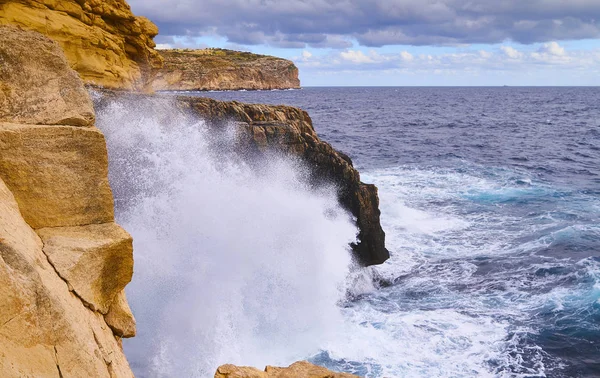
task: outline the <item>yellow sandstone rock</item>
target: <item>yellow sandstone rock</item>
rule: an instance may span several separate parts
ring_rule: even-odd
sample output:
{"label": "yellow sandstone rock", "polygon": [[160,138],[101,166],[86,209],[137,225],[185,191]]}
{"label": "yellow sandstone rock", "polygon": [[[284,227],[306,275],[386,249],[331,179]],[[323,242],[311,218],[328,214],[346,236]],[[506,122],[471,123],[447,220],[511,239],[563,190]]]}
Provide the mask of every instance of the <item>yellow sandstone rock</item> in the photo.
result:
{"label": "yellow sandstone rock", "polygon": [[239,367],[232,365],[224,365],[218,368],[214,378],[359,378],[351,374],[334,372],[322,367],[314,365],[306,361],[299,361],[286,368],[267,366],[264,372],[257,369],[249,367]]}
{"label": "yellow sandstone rock", "polygon": [[131,236],[119,226],[113,223],[72,227],[48,228],[36,230],[44,244],[43,250],[56,271],[69,285],[72,289],[92,310],[107,314],[113,302],[117,296],[131,280],[133,273],[133,249]]}
{"label": "yellow sandstone rock", "polygon": [[242,89],[261,90],[300,88],[299,71],[292,61],[275,57],[222,49],[186,50],[162,50],[158,51],[164,59],[164,66],[157,75],[152,84],[154,90],[238,90]]}
{"label": "yellow sandstone rock", "polygon": [[0,2],[0,25],[15,25],[47,35],[60,44],[72,68],[78,72],[86,83],[118,89],[145,89],[156,70],[162,66],[162,59],[154,49],[155,45],[153,39],[158,33],[158,28],[146,18],[134,16],[125,0],[66,0],[62,1],[50,0],[6,0]]}
{"label": "yellow sandstone rock", "polygon": [[114,300],[109,311],[105,316],[106,321],[113,331],[114,335],[124,338],[130,338],[136,336],[136,321],[129,306],[126,296],[125,291],[121,291]]}
{"label": "yellow sandstone rock", "polygon": [[[0,126],[0,378],[53,377],[59,378],[98,377],[103,378],[134,377],[120,346],[120,335],[113,333],[103,314],[90,309],[70,288],[91,296],[94,307],[105,312],[113,308],[123,310],[114,312],[121,322],[127,321],[125,298],[119,297],[132,275],[131,239],[128,234],[113,223],[113,200],[107,177],[107,155],[103,134],[91,125],[94,118],[89,99],[82,83],[68,66],[59,46],[39,34],[5,27],[0,29],[0,103],[1,107]],[[78,226],[38,230],[48,242],[46,246],[32,228]],[[53,257],[60,273],[50,262],[44,250]],[[23,45],[12,49],[11,38]],[[38,122],[51,122],[55,125],[34,125]],[[74,126],[56,125],[62,122]]]}
{"label": "yellow sandstone rock", "polygon": [[[37,33],[20,31],[13,28],[0,26],[0,122],[11,122],[33,124],[87,126],[93,124],[94,118],[94,112],[92,103],[87,94],[78,75],[68,68],[68,63],[56,44]],[[32,44],[40,47],[35,49],[30,48]]]}
{"label": "yellow sandstone rock", "polygon": [[0,293],[0,376],[4,378],[21,377],[103,377],[132,377],[131,371],[116,339],[101,314],[91,311],[74,295],[70,292],[66,283],[58,276],[42,251],[42,242],[21,216],[17,203],[5,184],[0,179],[0,282],[2,289]]}
{"label": "yellow sandstone rock", "polygon": [[108,159],[104,136],[98,129],[86,127],[30,125],[0,123],[0,176],[15,196],[26,222],[34,228],[72,226],[112,222],[114,218],[113,199],[107,176],[108,172]]}

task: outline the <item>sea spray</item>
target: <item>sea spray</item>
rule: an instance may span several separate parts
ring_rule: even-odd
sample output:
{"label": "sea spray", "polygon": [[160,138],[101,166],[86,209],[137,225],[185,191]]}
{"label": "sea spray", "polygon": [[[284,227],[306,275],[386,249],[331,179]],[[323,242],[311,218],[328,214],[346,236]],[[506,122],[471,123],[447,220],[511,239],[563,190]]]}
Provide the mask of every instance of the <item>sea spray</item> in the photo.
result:
{"label": "sea spray", "polygon": [[346,293],[345,283],[352,263],[348,245],[355,240],[357,231],[348,214],[339,206],[334,187],[314,189],[307,184],[307,172],[300,162],[284,156],[255,157],[251,163],[239,157],[235,147],[239,136],[235,127],[216,130],[201,120],[186,115],[168,100],[141,99],[104,101],[97,114],[97,125],[106,135],[110,161],[110,179],[116,200],[117,220],[133,235],[135,252],[135,275],[127,290],[132,309],[137,318],[138,336],[123,345],[136,374],[141,377],[168,376],[203,377],[212,375],[219,364],[232,363],[247,365],[287,364],[317,353],[342,320],[338,303]]}

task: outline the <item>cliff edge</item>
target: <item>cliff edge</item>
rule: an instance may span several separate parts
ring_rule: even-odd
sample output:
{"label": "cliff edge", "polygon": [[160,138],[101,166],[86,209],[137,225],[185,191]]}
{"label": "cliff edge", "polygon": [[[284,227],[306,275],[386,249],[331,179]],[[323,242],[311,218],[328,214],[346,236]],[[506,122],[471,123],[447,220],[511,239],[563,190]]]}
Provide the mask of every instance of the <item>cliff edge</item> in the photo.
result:
{"label": "cliff edge", "polygon": [[38,33],[0,25],[0,377],[134,377],[121,348],[121,338],[135,336],[135,321],[125,298],[124,289],[131,279],[133,272],[133,250],[131,236],[114,222],[113,196],[108,181],[108,160],[104,136],[94,125],[95,116],[92,103],[77,73],[71,70],[59,45]]}
{"label": "cliff edge", "polygon": [[156,70],[162,66],[162,59],[156,51],[153,39],[158,33],[158,28],[146,18],[134,16],[125,0],[5,0],[0,2],[0,25],[13,25],[41,33],[58,42],[62,48],[71,68],[78,72],[85,83],[116,89],[139,90],[147,90]]}
{"label": "cliff edge", "polygon": [[291,61],[275,57],[222,49],[186,50],[157,50],[164,60],[164,67],[160,70],[152,84],[153,89],[157,91],[172,90],[194,90],[198,91],[219,90],[257,90],[290,89],[300,88],[299,73],[297,67]]}

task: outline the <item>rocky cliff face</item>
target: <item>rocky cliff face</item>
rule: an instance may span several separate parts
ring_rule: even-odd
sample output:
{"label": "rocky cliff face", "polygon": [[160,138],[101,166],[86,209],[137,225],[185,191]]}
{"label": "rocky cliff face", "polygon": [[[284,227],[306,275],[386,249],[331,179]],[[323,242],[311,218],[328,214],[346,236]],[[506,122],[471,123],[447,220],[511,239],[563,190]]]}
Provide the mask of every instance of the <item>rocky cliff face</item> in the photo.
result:
{"label": "rocky cliff face", "polygon": [[305,361],[300,361],[286,368],[267,366],[264,371],[249,367],[240,367],[232,365],[224,365],[218,368],[215,374],[214,378],[301,378],[358,378],[358,376],[345,373],[337,373],[329,370],[322,367],[316,366]]}
{"label": "rocky cliff face", "polygon": [[[237,125],[239,132],[239,145],[245,154],[252,153],[260,154],[275,150],[298,156],[311,168],[313,185],[332,184],[337,185],[340,203],[355,216],[359,230],[358,243],[353,246],[356,256],[363,265],[379,265],[389,258],[389,253],[385,247],[385,234],[381,226],[378,194],[375,186],[361,182],[359,172],[354,168],[350,158],[319,138],[314,129],[310,116],[303,110],[287,106],[278,106],[217,101],[208,98],[177,96],[156,95],[151,97],[157,107],[163,106],[168,109],[173,99],[181,110],[206,121],[218,129],[233,123]],[[117,99],[126,107],[138,107],[142,96],[149,95],[132,94],[104,91],[95,102],[99,109],[110,104],[112,100]]]}
{"label": "rocky cliff face", "polygon": [[141,90],[147,88],[156,70],[162,66],[162,59],[154,49],[155,45],[153,39],[158,33],[158,28],[146,18],[134,16],[125,0],[2,0],[0,4],[0,25],[16,25],[28,30],[36,31],[48,36],[59,43],[65,53],[70,66],[79,73],[86,83],[118,89],[130,89]]}
{"label": "rocky cliff face", "polygon": [[152,85],[154,90],[238,90],[242,89],[261,90],[299,88],[298,70],[292,61],[274,57],[220,49],[206,49],[204,50],[158,50],[165,62],[164,66],[157,75]]}
{"label": "rocky cliff face", "polygon": [[130,236],[114,222],[113,200],[107,177],[108,166],[106,146],[102,133],[94,127],[94,109],[80,78],[69,66],[58,44],[37,33],[0,26],[0,288],[0,377],[133,377],[120,345],[121,338],[135,335],[135,321],[122,291],[133,275],[132,241]]}

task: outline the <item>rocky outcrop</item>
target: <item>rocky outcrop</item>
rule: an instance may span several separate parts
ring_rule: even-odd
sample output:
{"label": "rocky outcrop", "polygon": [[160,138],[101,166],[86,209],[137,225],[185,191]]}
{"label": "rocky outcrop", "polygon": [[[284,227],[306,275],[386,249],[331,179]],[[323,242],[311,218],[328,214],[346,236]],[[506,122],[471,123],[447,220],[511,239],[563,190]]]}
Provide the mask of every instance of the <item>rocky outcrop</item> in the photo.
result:
{"label": "rocky outcrop", "polygon": [[192,97],[179,97],[178,101],[196,115],[203,118],[216,125],[233,121],[238,122],[245,136],[242,140],[250,150],[259,153],[274,149],[299,156],[312,168],[312,175],[315,185],[330,183],[337,185],[340,203],[354,215],[359,229],[358,243],[353,245],[356,256],[363,265],[372,265],[381,264],[389,258],[389,253],[385,247],[385,234],[381,226],[378,193],[375,185],[362,183],[359,172],[353,167],[351,159],[343,153],[334,149],[330,144],[321,140],[315,132],[311,119],[307,112],[294,107],[251,104],[245,104],[237,102],[222,102],[206,98]]}
{"label": "rocky outcrop", "polygon": [[153,99],[152,107],[170,109],[173,101],[183,111],[197,118],[203,119],[216,128],[222,128],[233,123],[239,127],[239,143],[244,152],[261,154],[274,150],[298,156],[311,168],[313,181],[316,186],[324,184],[335,184],[338,189],[340,203],[354,215],[359,230],[358,241],[353,247],[357,258],[364,265],[379,265],[389,258],[389,253],[385,247],[385,234],[381,226],[378,194],[375,186],[361,182],[359,172],[354,168],[350,158],[319,138],[314,129],[310,116],[304,111],[295,107],[252,104],[218,101],[207,98],[195,97],[158,95],[124,94],[116,92],[105,91],[100,93],[94,104],[99,109],[108,106],[115,100],[120,100],[125,108],[132,107],[136,108],[149,101],[140,101],[143,97]]}
{"label": "rocky outcrop", "polygon": [[108,185],[106,147],[102,133],[93,126],[94,114],[81,80],[70,68],[58,44],[36,33],[7,27],[0,27],[0,102],[3,106],[0,121],[0,288],[0,377],[133,377],[121,347],[121,338],[134,334],[135,322],[124,300],[123,289],[132,277],[132,238],[114,222],[112,193]]}
{"label": "rocky outcrop", "polygon": [[153,82],[152,86],[154,90],[196,90],[200,91],[215,90],[264,90],[300,88],[300,82],[298,78],[298,69],[291,61],[275,57],[221,49],[207,49],[203,50],[158,50],[164,60],[164,67],[160,71]]}
{"label": "rocky outcrop", "polygon": [[[119,89],[135,89],[140,90],[146,88],[158,68],[162,67],[162,59],[154,49],[155,45],[153,39],[158,33],[158,28],[146,18],[134,16],[125,0],[5,0],[0,2],[0,25],[12,25],[39,32],[58,42],[64,51],[71,67],[78,72],[86,83]],[[40,98],[40,102],[51,108],[52,104]],[[55,82],[50,85],[60,85],[60,82]]]}
{"label": "rocky outcrop", "polygon": [[263,372],[259,370],[251,367],[240,367],[232,365],[224,365],[218,368],[215,374],[214,378],[301,378],[357,378],[359,377],[351,374],[334,372],[322,367],[311,364],[305,361],[301,361],[293,364],[286,368],[267,366]]}

